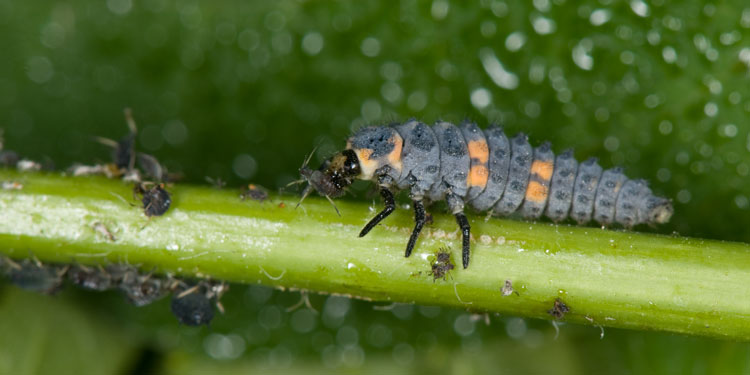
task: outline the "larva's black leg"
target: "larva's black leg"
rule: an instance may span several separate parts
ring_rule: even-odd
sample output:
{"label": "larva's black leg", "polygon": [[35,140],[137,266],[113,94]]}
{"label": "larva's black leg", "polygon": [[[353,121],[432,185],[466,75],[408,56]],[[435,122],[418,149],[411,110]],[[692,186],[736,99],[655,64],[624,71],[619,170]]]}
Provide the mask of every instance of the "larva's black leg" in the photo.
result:
{"label": "larva's black leg", "polygon": [[415,215],[415,226],[413,230],[407,245],[405,253],[405,258],[410,256],[421,231],[426,221],[425,209],[422,200],[413,200],[413,203]]}
{"label": "larva's black leg", "polygon": [[462,254],[463,268],[465,269],[469,266],[470,252],[470,225],[467,218],[462,211],[455,214],[456,220],[462,232]]}
{"label": "larva's black leg", "polygon": [[370,220],[360,232],[359,237],[363,237],[380,222],[391,214],[395,209],[395,203],[394,198],[392,192],[385,187],[381,187],[380,193],[384,201],[385,207],[382,211],[377,214],[374,218]]}

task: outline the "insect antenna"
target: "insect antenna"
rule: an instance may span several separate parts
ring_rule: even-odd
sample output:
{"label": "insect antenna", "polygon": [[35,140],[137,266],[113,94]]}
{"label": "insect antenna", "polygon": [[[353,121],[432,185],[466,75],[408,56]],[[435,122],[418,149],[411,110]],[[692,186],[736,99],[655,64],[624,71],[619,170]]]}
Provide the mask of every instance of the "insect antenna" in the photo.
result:
{"label": "insect antenna", "polygon": [[132,111],[129,107],[124,109],[124,114],[126,122],[131,133],[135,134],[137,133],[137,129],[136,124],[132,115]]}
{"label": "insect antenna", "polygon": [[[315,146],[309,155],[307,156],[299,170],[301,174],[302,174],[304,178],[299,180],[293,181],[285,186],[285,188],[296,184],[300,184],[308,181],[306,176],[310,173],[302,173],[305,171],[309,171],[311,170],[307,167],[313,156],[318,147],[319,146]],[[302,196],[300,200],[295,207],[295,209],[300,206],[303,200],[311,193],[313,189],[313,185],[308,185],[303,191]]]}
{"label": "insect antenna", "polygon": [[[132,115],[132,110],[129,108],[125,108],[124,113],[125,119],[132,136],[134,137],[137,133],[137,129],[136,124]],[[128,170],[133,170],[135,166],[136,158],[134,147],[134,143],[132,143],[131,148],[130,159],[128,165]]]}
{"label": "insect antenna", "polygon": [[[301,167],[299,168],[300,172],[304,170],[310,170],[307,167],[318,146],[315,146],[312,151],[305,159]],[[287,184],[279,190],[281,194],[284,190],[292,186],[308,182],[306,178],[295,180]],[[302,200],[297,204],[298,207]],[[305,196],[310,193],[308,191],[307,194],[304,194]],[[303,198],[304,200],[304,195]]]}
{"label": "insect antenna", "polygon": [[93,140],[99,143],[109,147],[115,148],[118,146],[117,142],[111,139],[106,138],[98,136],[92,136]]}
{"label": "insect antenna", "polygon": [[319,146],[315,146],[311,152],[306,158],[301,167],[302,168],[306,168],[313,156],[318,147]]}

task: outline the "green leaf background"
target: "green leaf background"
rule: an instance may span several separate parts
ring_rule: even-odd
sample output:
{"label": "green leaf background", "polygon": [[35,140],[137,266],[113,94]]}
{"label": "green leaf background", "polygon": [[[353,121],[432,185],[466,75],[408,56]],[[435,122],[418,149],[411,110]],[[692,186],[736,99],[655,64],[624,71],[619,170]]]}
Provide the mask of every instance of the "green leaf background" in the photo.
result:
{"label": "green leaf background", "polygon": [[[172,171],[184,172],[187,182],[203,182],[205,176],[220,177],[234,187],[251,181],[273,189],[292,181],[306,154],[317,147],[315,164],[342,147],[347,134],[360,126],[417,118],[427,122],[475,120],[482,126],[500,122],[509,134],[527,132],[535,145],[549,139],[557,152],[573,146],[579,159],[595,155],[605,167],[624,165],[629,176],[649,179],[655,192],[674,199],[676,213],[669,225],[645,230],[750,243],[750,126],[750,5],[738,0],[711,3],[698,1],[583,1],[375,2],[109,0],[98,2],[0,2],[0,126],[5,129],[5,147],[62,169],[75,162],[107,161],[109,150],[90,140],[93,135],[118,138],[126,132],[121,109],[131,106],[140,129],[140,148],[159,157]],[[0,373],[218,373],[277,371],[288,373],[408,373],[419,372],[456,373],[749,373],[749,345],[650,333],[607,329],[602,340],[598,328],[561,325],[559,334],[546,322],[491,316],[489,325],[469,312],[417,306],[387,306],[386,311],[370,303],[325,296],[309,297],[319,313],[303,308],[287,313],[300,294],[237,284],[225,299],[227,312],[207,328],[180,327],[169,313],[168,300],[140,309],[128,305],[116,294],[87,293],[69,288],[57,297],[39,296],[0,286]],[[367,185],[356,185],[353,199],[365,199]]]}

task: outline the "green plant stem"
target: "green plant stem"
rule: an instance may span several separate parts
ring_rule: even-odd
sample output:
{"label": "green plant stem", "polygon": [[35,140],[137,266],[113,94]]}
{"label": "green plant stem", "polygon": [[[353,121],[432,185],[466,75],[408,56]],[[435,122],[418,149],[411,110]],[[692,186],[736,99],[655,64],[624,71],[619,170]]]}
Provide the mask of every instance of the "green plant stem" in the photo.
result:
{"label": "green plant stem", "polygon": [[[340,218],[325,199],[309,198],[296,210],[297,197],[274,197],[264,202],[239,200],[239,191],[180,185],[168,187],[173,197],[172,207],[164,216],[148,219],[132,197],[132,185],[97,177],[64,177],[57,174],[23,174],[0,170],[0,181],[17,181],[24,185],[21,190],[0,190],[0,250],[14,257],[26,257],[30,252],[44,262],[68,262],[95,263],[125,261],[166,272],[318,292],[342,294],[362,299],[447,306],[553,320],[549,312],[558,297],[570,308],[563,321],[602,326],[652,330],[744,340],[750,339],[750,245],[586,227],[498,219],[484,220],[484,216],[470,215],[473,236],[471,266],[465,270],[460,267],[460,235],[452,216],[434,211],[434,223],[425,229],[411,258],[404,258],[404,249],[413,224],[411,209],[399,209],[363,239],[358,237],[359,230],[381,207],[369,207],[366,203],[339,201]],[[440,246],[449,248],[457,267],[445,279],[432,280],[431,259]],[[500,289],[510,279],[516,292],[504,297]],[[100,222],[113,234],[114,242],[93,227]]]}

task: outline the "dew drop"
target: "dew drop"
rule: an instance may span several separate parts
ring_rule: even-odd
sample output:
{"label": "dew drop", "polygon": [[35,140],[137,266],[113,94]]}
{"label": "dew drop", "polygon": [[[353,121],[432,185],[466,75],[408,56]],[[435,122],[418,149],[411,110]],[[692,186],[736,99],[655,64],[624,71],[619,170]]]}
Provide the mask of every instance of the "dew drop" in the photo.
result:
{"label": "dew drop", "polygon": [[492,96],[490,91],[485,88],[481,87],[472,91],[470,98],[471,102],[474,107],[478,109],[482,109],[486,108],[490,104],[492,100]]}
{"label": "dew drop", "polygon": [[649,8],[647,4],[641,0],[631,0],[630,3],[631,8],[635,14],[641,17],[645,17],[649,15]]}
{"label": "dew drop", "polygon": [[611,18],[611,11],[607,9],[597,9],[592,12],[589,17],[589,22],[594,26],[600,26],[608,22]]}
{"label": "dew drop", "polygon": [[519,81],[518,77],[514,73],[507,71],[494,53],[490,48],[482,48],[479,52],[479,57],[486,72],[495,84],[504,89],[512,90],[518,87]]}

